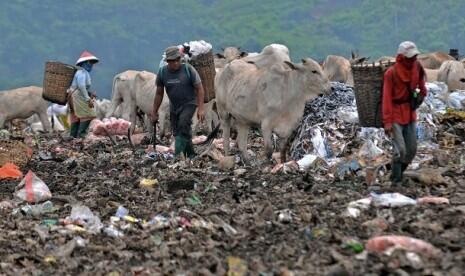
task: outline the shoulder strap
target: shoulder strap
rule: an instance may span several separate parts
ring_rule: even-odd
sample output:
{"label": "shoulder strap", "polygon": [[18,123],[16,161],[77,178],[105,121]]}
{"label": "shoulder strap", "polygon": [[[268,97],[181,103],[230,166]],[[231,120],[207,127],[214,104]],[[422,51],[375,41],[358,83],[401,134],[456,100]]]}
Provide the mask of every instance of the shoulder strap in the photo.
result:
{"label": "shoulder strap", "polygon": [[189,70],[189,65],[186,63],[184,63],[184,67],[189,80],[192,82],[190,68]]}

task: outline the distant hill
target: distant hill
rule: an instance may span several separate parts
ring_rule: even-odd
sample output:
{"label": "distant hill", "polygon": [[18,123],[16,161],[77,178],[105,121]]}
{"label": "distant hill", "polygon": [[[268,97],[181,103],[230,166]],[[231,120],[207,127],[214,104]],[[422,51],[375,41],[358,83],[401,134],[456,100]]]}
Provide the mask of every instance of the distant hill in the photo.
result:
{"label": "distant hill", "polygon": [[449,48],[459,48],[462,54],[465,50],[465,1],[451,0],[434,1],[430,0],[392,1],[370,0],[308,0],[280,1],[275,0],[261,1],[173,0],[169,1],[149,0],[109,0],[105,1],[91,0],[69,1],[43,0],[39,1],[12,0],[0,2],[0,90],[33,84],[41,85],[45,60],[58,60],[73,64],[83,49],[88,49],[102,60],[92,73],[95,91],[102,97],[110,98],[112,78],[116,73],[129,69],[155,71],[164,47],[186,41],[203,39],[213,44],[217,51],[226,46],[240,46],[247,51],[260,51],[263,46],[272,43],[281,43],[288,46],[295,61],[303,57],[311,57],[321,61],[328,53],[349,56],[351,49],[359,50],[360,54],[374,58],[384,55],[394,55],[397,45],[404,40],[414,40],[422,51],[442,50],[447,52]]}

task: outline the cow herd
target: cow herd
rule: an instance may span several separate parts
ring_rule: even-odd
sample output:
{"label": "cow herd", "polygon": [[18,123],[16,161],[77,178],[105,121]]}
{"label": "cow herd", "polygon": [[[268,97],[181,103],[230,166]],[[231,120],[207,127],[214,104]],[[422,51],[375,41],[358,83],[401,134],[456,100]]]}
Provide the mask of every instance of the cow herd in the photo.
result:
{"label": "cow herd", "polygon": [[[288,138],[297,125],[303,113],[305,102],[321,94],[330,92],[330,81],[341,82],[353,86],[354,82],[351,66],[355,64],[366,63],[366,59],[353,54],[350,60],[340,56],[330,55],[320,64],[309,58],[303,58],[299,64],[291,62],[288,47],[278,44],[267,45],[260,53],[246,53],[235,47],[228,47],[215,57],[215,67],[216,71],[215,84],[216,99],[206,104],[206,121],[201,128],[208,132],[220,122],[223,132],[225,154],[229,152],[230,129],[233,125],[238,131],[237,141],[240,152],[244,160],[248,160],[247,149],[248,130],[252,126],[260,127],[262,131],[266,155],[270,156],[272,152],[271,134],[276,134],[280,139],[281,160],[285,160]],[[98,117],[121,117],[131,122],[133,127],[142,120],[148,131],[152,131],[149,117],[152,112],[156,87],[155,83],[156,75],[150,72],[129,70],[116,75],[113,80],[111,101],[101,100],[96,103]],[[33,114],[37,114],[45,130],[50,130],[50,124],[47,115],[47,102],[42,99],[42,89],[38,87],[25,87],[12,90],[0,92],[0,128],[4,127],[5,122],[18,118],[25,119]],[[425,69],[428,81],[438,81],[445,82],[451,90],[465,90],[465,69],[464,61],[458,61],[441,51],[419,55],[418,59]],[[165,96],[159,112],[159,135],[167,135],[169,127],[169,99]],[[396,58],[385,56],[374,62],[394,62]],[[200,128],[200,124],[194,115],[194,132]]]}

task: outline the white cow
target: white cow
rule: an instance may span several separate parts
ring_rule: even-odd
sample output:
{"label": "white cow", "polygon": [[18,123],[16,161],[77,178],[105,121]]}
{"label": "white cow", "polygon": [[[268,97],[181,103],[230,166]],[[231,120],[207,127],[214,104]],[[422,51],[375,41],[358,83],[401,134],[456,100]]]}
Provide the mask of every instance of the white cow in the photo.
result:
{"label": "white cow", "polygon": [[116,75],[113,80],[111,106],[105,117],[111,117],[115,115],[117,107],[121,105],[122,112],[121,117],[126,120],[130,120],[130,108],[129,104],[133,101],[133,92],[134,82],[135,78],[139,71],[132,70],[128,70],[123,72]]}
{"label": "white cow", "polygon": [[437,80],[441,82],[445,82],[447,84],[449,91],[458,90],[465,90],[465,69],[463,65],[460,61],[450,60],[446,60],[448,61],[443,62],[439,70]]}
{"label": "white cow", "polygon": [[229,146],[231,119],[234,118],[238,133],[237,142],[243,158],[248,160],[247,147],[247,141],[248,131],[251,126],[257,125],[261,127],[265,145],[265,152],[268,158],[272,156],[272,143],[271,138],[273,132],[281,138],[281,161],[285,161],[289,136],[296,127],[304,112],[305,103],[318,95],[330,92],[330,83],[328,79],[323,73],[318,63],[311,59],[303,59],[301,64],[296,64],[286,61],[262,69],[241,59],[233,61],[226,67],[218,80],[216,96],[217,106],[223,130],[224,146],[225,154],[229,155]]}
{"label": "white cow", "polygon": [[51,126],[47,114],[47,110],[48,102],[42,98],[43,89],[40,87],[30,86],[11,90],[0,91],[0,130],[4,127],[5,123],[15,119],[26,119],[34,114],[38,115],[42,124],[47,132],[51,131]]}
{"label": "white cow", "polygon": [[263,68],[267,68],[277,63],[281,63],[285,61],[290,61],[289,53],[289,49],[285,45],[277,44],[271,44],[264,47],[260,54],[254,55],[250,55],[242,58],[243,61],[255,64],[257,68],[261,69]]}

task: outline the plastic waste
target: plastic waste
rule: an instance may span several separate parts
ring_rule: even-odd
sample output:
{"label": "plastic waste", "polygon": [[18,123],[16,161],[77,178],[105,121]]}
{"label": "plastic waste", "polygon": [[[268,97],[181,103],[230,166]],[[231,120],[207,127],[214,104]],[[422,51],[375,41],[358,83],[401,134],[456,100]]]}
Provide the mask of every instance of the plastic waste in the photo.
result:
{"label": "plastic waste", "polygon": [[72,208],[70,216],[65,219],[70,223],[80,225],[86,227],[84,228],[90,232],[95,233],[101,232],[100,231],[103,226],[101,222],[99,217],[95,216],[92,212],[87,206],[79,205],[74,205]]}
{"label": "plastic waste", "polygon": [[29,171],[17,187],[18,191],[15,194],[15,196],[21,199],[30,203],[36,203],[51,199],[52,195],[47,185],[38,177],[31,171]]}
{"label": "plastic waste", "polygon": [[382,253],[389,255],[396,249],[401,249],[410,252],[414,252],[429,258],[436,257],[440,255],[441,251],[435,247],[431,244],[422,240],[417,239],[405,236],[387,235],[372,238],[368,240],[366,245],[366,249],[371,252]]}
{"label": "plastic waste", "polygon": [[111,237],[116,238],[122,237],[125,235],[122,232],[117,229],[112,225],[108,226],[109,227],[104,228],[103,232],[107,235]]}
{"label": "plastic waste", "polygon": [[389,193],[379,194],[372,192],[370,194],[372,201],[373,205],[377,206],[390,207],[399,207],[409,205],[416,205],[417,201],[409,197],[403,195],[399,193]]}
{"label": "plastic waste", "polygon": [[425,196],[427,197],[422,197],[417,199],[417,203],[420,204],[450,204],[450,202],[448,198],[443,197]]}
{"label": "plastic waste", "polygon": [[315,128],[313,131],[313,135],[311,139],[314,149],[314,153],[320,157],[324,159],[328,157],[329,157],[329,155],[327,151],[325,143],[325,139],[323,138],[321,130],[319,128]]}
{"label": "plastic waste", "polygon": [[345,122],[347,123],[354,124],[358,123],[359,121],[359,119],[357,111],[355,107],[349,106],[342,106],[344,107],[340,107],[337,112],[337,116]]}
{"label": "plastic waste", "polygon": [[50,201],[43,202],[45,203],[34,205],[30,205],[28,204],[20,208],[20,210],[24,215],[28,215],[37,216],[42,214],[54,212],[55,210],[52,202]]}
{"label": "plastic waste", "polygon": [[124,218],[123,217],[128,215],[129,214],[129,210],[122,206],[119,206],[116,212],[115,216],[120,218]]}
{"label": "plastic waste", "polygon": [[106,118],[101,121],[97,119],[93,124],[93,126],[92,130],[93,134],[98,136],[102,136],[111,135],[127,135],[129,127],[131,126],[131,123],[123,119],[118,119],[111,117],[113,118]]}
{"label": "plastic waste", "polygon": [[41,224],[48,226],[53,226],[58,224],[58,220],[54,219],[44,219]]}
{"label": "plastic waste", "polygon": [[141,180],[139,184],[140,187],[145,188],[147,189],[152,188],[156,185],[158,184],[158,180],[156,179],[149,179],[145,178]]}
{"label": "plastic waste", "polygon": [[461,110],[465,109],[465,91],[457,91],[450,93],[448,99],[448,106],[454,109]]}
{"label": "plastic waste", "polygon": [[383,150],[376,146],[372,140],[370,139],[368,139],[362,146],[359,151],[358,154],[359,157],[364,159],[365,160],[372,160],[383,154]]}
{"label": "plastic waste", "polygon": [[348,240],[343,244],[343,248],[345,248],[349,249],[355,253],[360,253],[364,251],[364,245],[359,242],[355,240]]}
{"label": "plastic waste", "polygon": [[148,223],[148,225],[150,225],[157,229],[161,229],[164,228],[169,227],[170,223],[169,219],[163,216],[163,215],[158,214],[152,218]]}
{"label": "plastic waste", "polygon": [[319,156],[311,154],[308,154],[298,161],[297,162],[298,166],[299,165],[300,170],[306,170],[311,167],[315,165],[317,163]]}
{"label": "plastic waste", "polygon": [[356,218],[360,215],[361,211],[361,210],[365,210],[368,209],[371,204],[372,200],[371,198],[364,198],[359,200],[350,202],[346,210],[346,214],[349,216]]}
{"label": "plastic waste", "polygon": [[247,265],[245,261],[240,258],[231,256],[229,256],[228,258],[227,256],[228,269],[229,267],[227,274],[229,276],[243,276],[247,274]]}
{"label": "plastic waste", "polygon": [[292,214],[290,210],[284,210],[280,212],[279,211],[278,220],[279,222],[284,223],[290,223],[292,220]]}
{"label": "plastic waste", "polygon": [[3,139],[8,140],[10,136],[10,132],[9,131],[5,129],[1,129],[0,132],[0,139]]}
{"label": "plastic waste", "polygon": [[0,179],[17,178],[19,178],[23,176],[22,172],[19,169],[15,164],[11,163],[5,163],[0,169]]}

